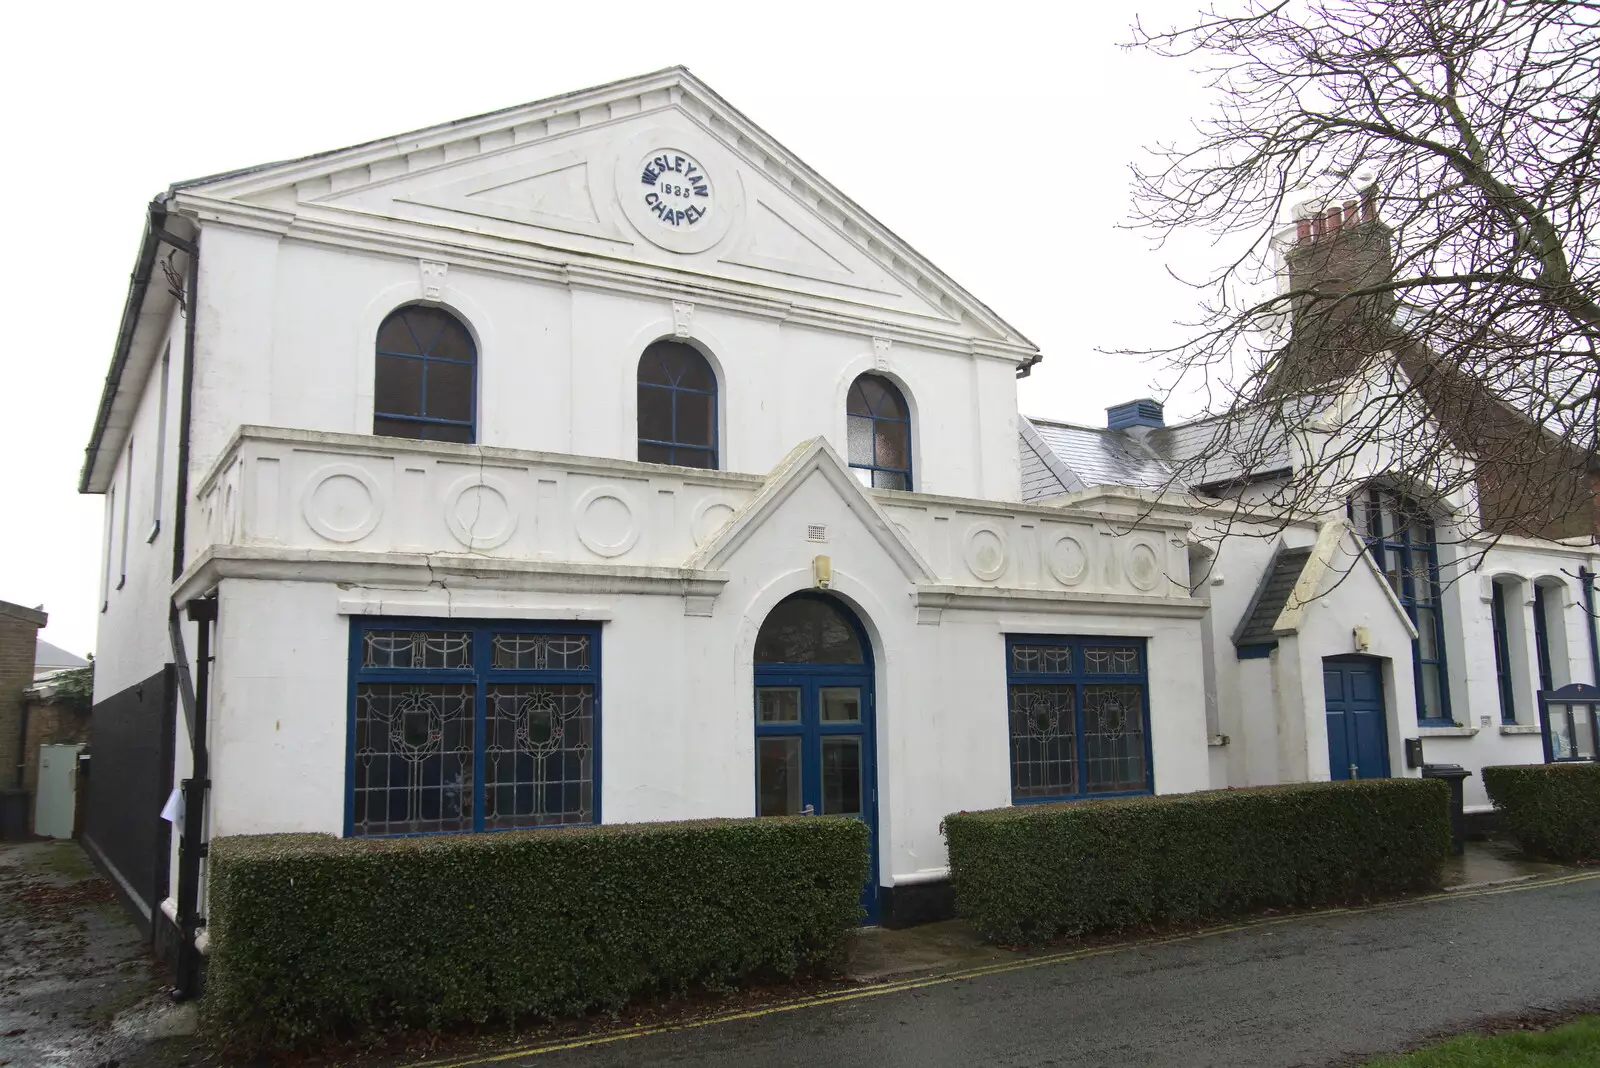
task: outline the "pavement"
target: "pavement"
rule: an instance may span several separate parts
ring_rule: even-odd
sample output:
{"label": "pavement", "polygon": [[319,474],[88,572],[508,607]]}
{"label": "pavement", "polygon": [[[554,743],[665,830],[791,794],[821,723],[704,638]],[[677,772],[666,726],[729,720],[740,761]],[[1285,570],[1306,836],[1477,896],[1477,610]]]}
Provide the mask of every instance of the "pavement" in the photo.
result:
{"label": "pavement", "polygon": [[[1141,940],[1084,942],[1032,953],[985,945],[959,920],[900,931],[864,929],[854,941],[843,982],[705,997],[651,1008],[618,1025],[599,1020],[516,1036],[488,1032],[444,1041],[428,1059],[345,1048],[316,1063],[384,1068],[477,1067],[597,1068],[608,1065],[781,1066],[1132,1065],[1235,1068],[1351,1065],[1495,1018],[1600,1001],[1599,873],[1523,861],[1507,845],[1477,842],[1447,873],[1445,892],[1367,908],[1272,916]],[[143,1068],[233,1065],[192,1038],[193,1006],[173,1008],[142,939],[75,843],[0,844],[0,1066],[62,1065],[66,1068]]]}
{"label": "pavement", "polygon": [[642,1028],[402,1064],[448,1068],[476,1066],[574,1068],[629,1065],[778,1068],[821,1065],[923,1068],[942,1065],[1272,1068],[1353,1064],[1472,1028],[1484,1020],[1596,1001],[1600,996],[1600,940],[1593,923],[1600,910],[1600,871],[1537,875],[1513,871],[1496,881],[1375,907],[1274,917],[1140,942],[1090,946],[1031,956],[1011,955],[957,969],[881,980],[848,990],[696,1020],[686,1026]]}
{"label": "pavement", "polygon": [[193,1029],[193,1009],[176,1009],[166,996],[163,977],[150,958],[147,944],[76,842],[43,840],[0,844],[0,1067],[17,1068],[49,1065],[61,1068],[132,1068],[140,1064],[177,1065],[187,1056],[169,1043],[153,1061],[153,1043]]}

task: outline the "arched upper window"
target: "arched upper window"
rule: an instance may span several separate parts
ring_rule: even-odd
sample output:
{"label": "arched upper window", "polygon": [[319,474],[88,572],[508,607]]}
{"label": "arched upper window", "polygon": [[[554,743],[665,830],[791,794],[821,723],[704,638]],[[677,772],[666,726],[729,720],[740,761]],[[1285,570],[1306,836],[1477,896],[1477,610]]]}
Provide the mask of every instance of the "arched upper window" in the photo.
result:
{"label": "arched upper window", "polygon": [[1434,525],[1426,511],[1403,495],[1381,486],[1370,486],[1350,499],[1350,515],[1355,528],[1364,536],[1368,549],[1419,633],[1412,646],[1418,720],[1427,724],[1449,724],[1452,720],[1446,667],[1441,589]]}
{"label": "arched upper window", "polygon": [[910,412],[903,395],[895,384],[883,376],[868,373],[860,375],[851,386],[847,400],[847,427],[848,463],[863,484],[876,488],[912,490],[910,438]]}
{"label": "arched upper window", "polygon": [[394,310],[380,325],[376,344],[373,433],[426,440],[474,443],[477,353],[472,337],[460,320],[442,309],[414,304]]}
{"label": "arched upper window", "polygon": [[860,634],[848,611],[831,598],[805,593],[791,596],[778,604],[767,616],[758,633],[754,654],[756,663],[827,664],[863,664],[865,660]]}
{"label": "arched upper window", "polygon": [[717,470],[717,386],[715,376],[706,358],[692,346],[676,341],[658,341],[648,346],[639,360],[637,388],[638,460]]}

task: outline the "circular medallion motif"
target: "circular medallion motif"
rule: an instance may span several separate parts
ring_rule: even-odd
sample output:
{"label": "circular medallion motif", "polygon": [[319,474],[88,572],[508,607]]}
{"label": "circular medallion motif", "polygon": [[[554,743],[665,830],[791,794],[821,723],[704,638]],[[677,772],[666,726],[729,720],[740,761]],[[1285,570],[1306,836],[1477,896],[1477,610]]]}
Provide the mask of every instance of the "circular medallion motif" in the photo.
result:
{"label": "circular medallion motif", "polygon": [[579,498],[575,508],[577,536],[584,546],[597,555],[608,558],[619,556],[633,547],[640,533],[640,528],[631,503],[618,491],[609,487],[597,487],[586,492]]}
{"label": "circular medallion motif", "polygon": [[511,503],[513,495],[509,486],[501,480],[477,476],[468,476],[455,483],[447,493],[445,521],[453,536],[469,550],[481,552],[499,547],[509,540],[514,532],[518,521],[517,511]]}
{"label": "circular medallion motif", "polygon": [[[335,464],[316,470],[308,480],[301,501],[303,516],[312,530],[325,539],[340,543],[350,543],[364,538],[375,529],[382,513],[382,504],[376,484],[369,474],[355,465]],[[233,505],[230,500],[224,507],[223,521],[230,522]]]}
{"label": "circular medallion motif", "polygon": [[657,219],[661,226],[680,231],[692,230],[702,227],[713,210],[715,198],[709,177],[696,159],[684,151],[662,147],[647,154],[640,167],[638,195],[644,208]]}
{"label": "circular medallion motif", "polygon": [[1128,567],[1128,577],[1132,584],[1140,590],[1147,591],[1154,589],[1160,576],[1160,567],[1155,551],[1149,544],[1141,542],[1134,545],[1129,552]]}

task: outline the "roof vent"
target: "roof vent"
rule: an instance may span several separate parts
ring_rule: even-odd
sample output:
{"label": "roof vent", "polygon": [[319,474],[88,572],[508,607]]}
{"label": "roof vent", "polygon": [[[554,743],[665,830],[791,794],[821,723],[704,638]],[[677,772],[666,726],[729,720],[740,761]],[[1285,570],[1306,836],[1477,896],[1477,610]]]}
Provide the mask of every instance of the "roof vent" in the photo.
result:
{"label": "roof vent", "polygon": [[1147,398],[1143,398],[1106,408],[1108,429],[1116,430],[1134,427],[1159,428],[1164,427],[1163,407],[1160,402]]}

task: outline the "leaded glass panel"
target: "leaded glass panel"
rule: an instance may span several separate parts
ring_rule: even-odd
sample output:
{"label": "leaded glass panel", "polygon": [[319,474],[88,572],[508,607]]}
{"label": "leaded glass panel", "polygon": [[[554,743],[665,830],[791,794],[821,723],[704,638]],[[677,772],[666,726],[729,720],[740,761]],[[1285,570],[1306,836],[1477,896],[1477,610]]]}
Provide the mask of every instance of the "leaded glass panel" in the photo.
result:
{"label": "leaded glass panel", "polygon": [[587,685],[490,684],[486,693],[484,764],[486,829],[593,822],[593,686]]}
{"label": "leaded glass panel", "polygon": [[1085,672],[1091,674],[1136,674],[1141,671],[1140,650],[1130,647],[1113,647],[1087,646],[1083,652]]}
{"label": "leaded glass panel", "polygon": [[1096,684],[1084,686],[1084,739],[1086,791],[1092,793],[1123,792],[1144,789],[1146,783],[1143,691],[1141,686]]}
{"label": "leaded glass panel", "polygon": [[1011,742],[1014,795],[1019,798],[1045,798],[1078,792],[1076,773],[1075,687],[1068,685],[1013,685],[1009,687]]}
{"label": "leaded glass panel", "polygon": [[472,667],[471,635],[467,632],[447,631],[370,630],[363,635],[363,667],[371,668],[419,670],[424,669],[458,669]]}
{"label": "leaded glass panel", "polygon": [[1018,644],[1012,646],[1012,671],[1019,673],[1071,673],[1073,661],[1073,650],[1071,646]]}
{"label": "leaded glass panel", "polygon": [[399,834],[470,830],[473,824],[474,685],[422,685],[374,683],[357,686],[355,705],[355,745],[353,775],[353,829],[355,834]]}
{"label": "leaded glass panel", "polygon": [[455,621],[431,629],[425,621],[384,621],[381,627],[352,622],[352,721],[350,834],[357,836],[452,832],[597,822],[598,628],[573,622],[552,630],[535,625]]}
{"label": "leaded glass panel", "polygon": [[516,633],[496,633],[493,638],[492,666],[497,669],[530,670],[587,670],[590,665],[590,639],[588,635],[569,634]]}

